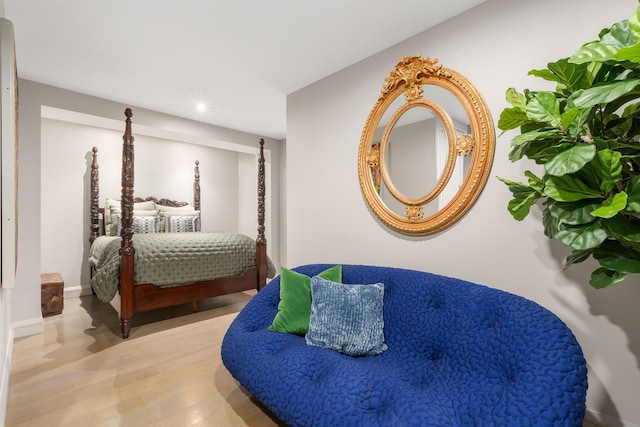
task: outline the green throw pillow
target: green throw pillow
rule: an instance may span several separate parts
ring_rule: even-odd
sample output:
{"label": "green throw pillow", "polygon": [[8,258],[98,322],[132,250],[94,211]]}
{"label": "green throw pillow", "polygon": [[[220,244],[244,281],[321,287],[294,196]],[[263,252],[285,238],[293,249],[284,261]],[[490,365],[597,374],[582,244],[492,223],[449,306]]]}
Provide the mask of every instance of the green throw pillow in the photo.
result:
{"label": "green throw pillow", "polygon": [[[290,333],[300,335],[305,335],[308,331],[311,312],[311,278],[303,274],[281,267],[280,278],[280,301],[278,305],[278,312],[268,330],[272,331]],[[336,282],[342,282],[342,265],[336,265],[318,274],[322,278]]]}

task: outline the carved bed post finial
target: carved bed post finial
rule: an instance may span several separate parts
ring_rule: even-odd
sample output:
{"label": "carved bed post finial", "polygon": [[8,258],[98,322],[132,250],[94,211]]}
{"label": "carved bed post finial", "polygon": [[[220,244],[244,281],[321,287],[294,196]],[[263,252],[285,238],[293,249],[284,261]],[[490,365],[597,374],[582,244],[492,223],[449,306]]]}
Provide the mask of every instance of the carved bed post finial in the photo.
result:
{"label": "carved bed post finial", "polygon": [[[200,178],[199,161],[197,160],[195,161],[194,176],[194,210],[200,211],[201,207],[200,188]],[[201,231],[201,214],[198,221],[198,230],[196,231]]]}
{"label": "carved bed post finial", "polygon": [[99,175],[97,157],[98,147],[92,147],[92,158],[90,182],[90,236],[89,240],[91,244],[98,237],[100,232],[99,211]]}
{"label": "carved bed post finial", "polygon": [[265,169],[264,146],[264,139],[260,139],[260,152],[258,162],[258,235],[256,241],[256,263],[259,270],[258,291],[266,284],[267,266],[266,258],[267,256],[266,251],[265,224]]}
{"label": "carved bed post finial", "polygon": [[120,258],[121,258],[120,269],[120,293],[128,296],[122,297],[121,316],[121,330],[123,338],[128,338],[131,325],[131,319],[134,313],[133,299],[134,255],[135,252],[132,241],[133,233],[132,229],[133,219],[134,165],[134,137],[132,136],[131,123],[132,112],[130,108],[126,108],[125,112],[126,120],[125,132],[123,136],[122,177],[122,192],[121,198],[122,222]]}

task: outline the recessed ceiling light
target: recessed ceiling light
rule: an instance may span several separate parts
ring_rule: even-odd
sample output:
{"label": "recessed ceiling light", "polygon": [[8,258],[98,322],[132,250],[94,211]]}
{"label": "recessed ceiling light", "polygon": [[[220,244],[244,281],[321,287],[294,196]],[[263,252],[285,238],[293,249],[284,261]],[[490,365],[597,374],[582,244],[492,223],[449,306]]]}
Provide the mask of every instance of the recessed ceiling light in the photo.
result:
{"label": "recessed ceiling light", "polygon": [[190,119],[202,122],[209,122],[216,111],[216,107],[217,103],[214,101],[215,97],[210,94],[205,90],[201,90],[196,93],[187,96],[184,104],[185,112]]}
{"label": "recessed ceiling light", "polygon": [[200,113],[204,113],[207,109],[207,105],[203,102],[198,102],[195,107],[196,107],[196,110]]}

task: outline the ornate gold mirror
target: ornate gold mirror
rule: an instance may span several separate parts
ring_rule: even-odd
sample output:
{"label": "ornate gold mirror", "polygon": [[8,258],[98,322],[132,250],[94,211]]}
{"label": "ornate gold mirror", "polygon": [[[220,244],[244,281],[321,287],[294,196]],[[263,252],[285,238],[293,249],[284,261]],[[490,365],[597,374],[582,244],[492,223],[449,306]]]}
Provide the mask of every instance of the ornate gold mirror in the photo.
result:
{"label": "ornate gold mirror", "polygon": [[489,174],[494,153],[495,137],[493,123],[486,104],[472,84],[460,74],[439,64],[436,58],[413,56],[404,58],[385,80],[381,93],[368,118],[361,137],[358,156],[358,173],[363,195],[378,218],[393,230],[410,235],[424,235],[438,232],[451,225],[465,214],[480,194]]}

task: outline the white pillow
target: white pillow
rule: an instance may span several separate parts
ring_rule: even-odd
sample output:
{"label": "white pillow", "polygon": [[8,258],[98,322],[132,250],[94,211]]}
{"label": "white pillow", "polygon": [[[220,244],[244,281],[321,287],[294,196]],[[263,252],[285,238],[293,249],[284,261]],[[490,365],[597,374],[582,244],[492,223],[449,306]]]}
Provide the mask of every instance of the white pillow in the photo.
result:
{"label": "white pillow", "polygon": [[161,205],[157,205],[158,210],[160,218],[159,229],[160,232],[166,232],[167,227],[166,222],[166,217],[174,215],[181,216],[200,216],[200,211],[194,209],[193,205],[187,205],[180,207],[173,207]]}
{"label": "white pillow", "polygon": [[195,211],[195,209],[192,205],[188,204],[184,206],[176,207],[161,205],[159,204],[155,207],[161,212],[176,212],[191,211]]}
{"label": "white pillow", "polygon": [[[114,219],[113,215],[121,212],[121,201],[116,199],[106,198],[104,211],[104,215],[105,235],[114,236],[116,235],[117,224],[112,220]],[[156,210],[156,205],[154,201],[142,202],[134,203],[134,216],[136,210],[144,211],[151,210]],[[157,216],[157,210],[155,214]]]}
{"label": "white pillow", "polygon": [[[107,232],[106,234],[112,236],[116,236],[120,235],[121,219],[122,212],[120,208],[111,208],[111,220],[109,228],[106,228]],[[158,210],[135,210],[134,208],[133,215],[134,219],[137,217],[158,217]],[[158,230],[159,224],[159,217],[158,220],[158,224],[156,227],[156,233]]]}
{"label": "white pillow", "polygon": [[[148,215],[136,216],[134,215],[132,219],[132,227],[133,233],[139,233],[137,234],[148,233],[157,233],[158,231],[159,217],[156,215]],[[122,219],[120,213],[114,215],[115,218],[116,230],[117,235],[120,235],[122,230]],[[145,210],[140,212],[146,212]]]}
{"label": "white pillow", "polygon": [[165,216],[166,226],[166,233],[185,232],[194,232],[198,231],[198,223],[199,217],[197,216],[167,215]]}

